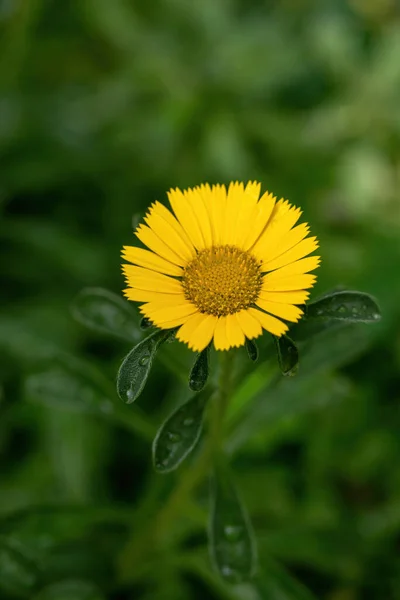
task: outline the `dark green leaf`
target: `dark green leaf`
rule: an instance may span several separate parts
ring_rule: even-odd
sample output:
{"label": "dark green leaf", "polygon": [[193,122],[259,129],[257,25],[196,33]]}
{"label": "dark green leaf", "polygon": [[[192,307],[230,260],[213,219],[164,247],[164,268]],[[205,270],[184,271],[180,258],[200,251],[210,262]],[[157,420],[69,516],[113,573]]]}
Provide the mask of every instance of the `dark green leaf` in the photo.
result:
{"label": "dark green leaf", "polygon": [[39,580],[39,571],[35,563],[30,556],[28,556],[23,547],[10,537],[2,536],[0,538],[0,591],[11,594],[25,597],[30,595],[36,586]]}
{"label": "dark green leaf", "polygon": [[254,340],[251,340],[246,338],[246,348],[249,358],[254,362],[258,361],[259,354],[258,347]]}
{"label": "dark green leaf", "polygon": [[257,600],[315,600],[314,596],[298,581],[293,577],[284,569],[275,563],[270,562],[268,565],[262,565],[262,570],[254,582],[254,586],[258,593]]}
{"label": "dark green leaf", "polygon": [[130,351],[123,361],[118,372],[117,379],[117,391],[120,398],[125,402],[129,404],[135,401],[142,391],[149,375],[154,357],[160,344],[164,342],[174,333],[173,330],[157,330],[142,341]]}
{"label": "dark green leaf", "polygon": [[291,376],[295,375],[298,369],[299,355],[298,350],[295,344],[288,336],[283,335],[280,337],[274,337],[277,353],[279,365],[283,375],[287,376]]}
{"label": "dark green leaf", "polygon": [[146,317],[142,317],[141,321],[140,322],[140,329],[145,330],[152,327],[153,326],[150,320]]}
{"label": "dark green leaf", "polygon": [[208,347],[199,353],[191,370],[189,377],[189,386],[192,391],[198,392],[202,390],[206,384],[209,374],[209,358],[210,348]]}
{"label": "dark green leaf", "polygon": [[105,597],[97,588],[94,584],[85,581],[75,580],[65,580],[52,584],[41,590],[38,594],[34,596],[33,600],[103,600]]}
{"label": "dark green leaf", "polygon": [[211,507],[209,536],[210,554],[215,565],[222,578],[232,583],[238,583],[250,579],[254,573],[256,565],[256,546],[252,527],[247,512],[240,499],[237,491],[226,468],[220,465],[216,470],[211,481]]}
{"label": "dark green leaf", "polygon": [[207,390],[194,396],[187,402],[179,407],[164,423],[158,432],[153,444],[153,460],[155,469],[161,473],[166,473],[177,468],[180,464],[193,449],[198,441],[202,429],[204,410],[212,390]]}
{"label": "dark green leaf", "polygon": [[319,299],[309,304],[305,308],[305,314],[301,321],[290,328],[290,332],[291,336],[300,341],[305,340],[328,329],[341,326],[352,323],[370,323],[379,321],[381,317],[380,310],[374,298],[368,294],[355,291],[340,291],[327,294]]}
{"label": "dark green leaf", "polygon": [[120,297],[102,288],[85,288],[75,298],[71,306],[71,311],[74,318],[87,327],[98,332],[115,336],[130,341],[137,341],[140,337],[140,331],[137,323],[138,319],[127,302]]}

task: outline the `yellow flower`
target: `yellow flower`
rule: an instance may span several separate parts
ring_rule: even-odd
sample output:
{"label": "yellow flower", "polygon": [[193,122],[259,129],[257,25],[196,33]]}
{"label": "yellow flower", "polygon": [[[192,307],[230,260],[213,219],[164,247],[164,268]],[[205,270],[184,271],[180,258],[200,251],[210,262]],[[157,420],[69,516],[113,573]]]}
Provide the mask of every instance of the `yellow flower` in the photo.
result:
{"label": "yellow flower", "polygon": [[194,351],[202,351],[213,339],[216,350],[227,350],[244,344],[246,339],[258,338],[263,329],[279,337],[289,329],[284,321],[297,322],[303,314],[298,305],[304,304],[316,279],[310,272],[319,266],[320,259],[316,256],[305,258],[318,247],[317,238],[308,236],[309,228],[307,224],[295,225],[301,214],[300,210],[266,192],[260,197],[260,184],[256,182],[242,183],[230,183],[228,190],[222,185],[204,185],[183,191],[176,189],[169,192],[168,197],[173,213],[159,202],[153,203],[145,218],[146,225],[140,225],[134,233],[148,249],[124,246],[122,257],[131,263],[122,266],[129,287],[123,291],[128,299],[141,303],[140,311],[159,328],[164,329],[179,327],[176,336]]}

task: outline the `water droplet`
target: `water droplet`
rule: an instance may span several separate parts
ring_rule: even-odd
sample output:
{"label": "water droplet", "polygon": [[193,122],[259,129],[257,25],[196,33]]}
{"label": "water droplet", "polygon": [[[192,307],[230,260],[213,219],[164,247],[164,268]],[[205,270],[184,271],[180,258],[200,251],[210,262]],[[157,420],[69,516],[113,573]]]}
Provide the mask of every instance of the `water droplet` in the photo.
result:
{"label": "water droplet", "polygon": [[230,581],[232,581],[236,580],[237,575],[234,569],[227,565],[225,565],[221,567],[221,575],[226,579]]}
{"label": "water droplet", "polygon": [[181,435],[178,433],[172,432],[168,432],[168,439],[172,442],[179,442],[181,439]]}
{"label": "water droplet", "polygon": [[381,317],[380,313],[374,313],[373,312],[372,317],[374,320],[378,321],[382,318]]}
{"label": "water droplet", "polygon": [[359,312],[359,308],[354,306],[351,309],[351,311],[353,315],[357,315]]}
{"label": "water droplet", "polygon": [[345,305],[343,304],[342,304],[338,306],[337,311],[338,313],[343,314],[347,312],[347,309]]}
{"label": "water droplet", "polygon": [[129,388],[126,393],[127,399],[128,402],[132,402],[134,397],[134,393],[132,389],[130,388]]}
{"label": "water droplet", "polygon": [[139,363],[142,367],[143,366],[147,365],[150,359],[150,355],[144,355],[139,359]]}
{"label": "water droplet", "polygon": [[188,427],[192,425],[193,425],[194,421],[194,419],[190,417],[187,418],[183,420],[183,425]]}
{"label": "water droplet", "polygon": [[320,309],[322,308],[318,309],[317,310],[316,312],[318,316],[320,316],[324,315],[324,309]]}
{"label": "water droplet", "polygon": [[228,525],[224,527],[224,535],[227,540],[232,542],[237,541],[239,540],[242,535],[243,531],[243,527],[240,526]]}

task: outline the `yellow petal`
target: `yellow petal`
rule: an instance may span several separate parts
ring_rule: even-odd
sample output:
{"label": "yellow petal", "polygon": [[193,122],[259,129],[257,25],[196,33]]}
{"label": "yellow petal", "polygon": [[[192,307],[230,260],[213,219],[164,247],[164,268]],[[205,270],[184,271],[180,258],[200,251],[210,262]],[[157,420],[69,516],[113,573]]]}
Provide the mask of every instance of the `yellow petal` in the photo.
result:
{"label": "yellow petal", "polygon": [[272,334],[279,337],[283,334],[288,330],[288,326],[286,324],[272,316],[253,308],[248,308],[252,316],[257,319],[263,328]]}
{"label": "yellow petal", "polygon": [[214,245],[219,245],[223,244],[223,239],[225,218],[227,207],[227,192],[224,185],[217,184],[212,186],[211,190],[211,194],[208,198],[208,204],[211,217]]}
{"label": "yellow petal", "polygon": [[316,237],[310,237],[300,242],[295,246],[281,255],[277,258],[268,262],[262,264],[262,271],[272,271],[298,261],[312,252],[317,249],[319,245]]}
{"label": "yellow petal", "polygon": [[286,277],[293,275],[297,275],[306,273],[315,269],[319,266],[320,262],[320,256],[311,256],[313,257],[304,258],[295,262],[291,263],[265,275],[264,279],[268,278],[269,281],[274,281]]}
{"label": "yellow petal", "polygon": [[153,252],[137,247],[127,246],[123,247],[122,257],[126,260],[134,264],[168,275],[177,276],[181,276],[183,272],[182,268],[161,257]]}
{"label": "yellow petal", "polygon": [[219,317],[215,327],[214,336],[214,345],[217,350],[226,350],[230,348],[230,343],[227,336],[226,325],[226,317]]}
{"label": "yellow petal", "polygon": [[200,228],[205,247],[210,247],[213,245],[212,232],[209,215],[201,193],[197,187],[193,189],[185,190],[184,195],[192,209],[194,215]]}
{"label": "yellow petal", "polygon": [[198,326],[204,321],[205,315],[196,310],[196,312],[187,318],[186,322],[182,326],[178,331],[176,335],[177,339],[188,344],[191,342],[193,334]]}
{"label": "yellow petal", "polygon": [[282,239],[292,228],[301,216],[301,210],[292,206],[286,201],[280,200],[276,205],[267,226],[263,231],[259,238],[251,249],[251,251],[258,259],[263,260],[267,257],[270,250],[275,248]]}
{"label": "yellow petal", "polygon": [[304,304],[308,299],[310,294],[306,291],[279,291],[275,292],[269,291],[265,291],[261,290],[259,297],[264,300],[272,302],[287,304],[296,304],[300,305]]}
{"label": "yellow petal", "polygon": [[145,290],[138,289],[130,287],[125,289],[123,293],[129,300],[137,302],[156,303],[160,306],[170,306],[183,304],[187,302],[187,300],[182,293],[178,294],[170,293],[162,293]]}
{"label": "yellow petal", "polygon": [[253,182],[249,181],[245,187],[243,199],[238,215],[236,237],[235,243],[239,248],[243,248],[243,246],[253,229],[254,225],[253,214],[259,200],[261,188],[261,184],[257,182]]}
{"label": "yellow petal", "polygon": [[224,226],[224,230],[223,243],[229,245],[235,245],[237,240],[237,234],[238,224],[240,228],[240,223],[238,223],[238,218],[245,198],[244,191],[244,187],[243,183],[235,182],[231,182],[228,188],[226,211],[226,216]]}
{"label": "yellow petal", "polygon": [[163,258],[177,265],[185,266],[187,261],[184,260],[180,257],[163,241],[156,235],[152,229],[145,225],[141,225],[136,229],[135,234],[139,240],[151,250]]}
{"label": "yellow petal", "polygon": [[257,337],[262,334],[262,328],[260,322],[252,316],[248,310],[243,310],[235,314],[237,320],[243,332],[248,339],[252,339]]}
{"label": "yellow petal", "polygon": [[211,341],[213,337],[216,324],[218,319],[212,315],[207,315],[203,314],[202,316],[203,318],[188,337],[188,346],[193,350],[199,352],[205,349]]}
{"label": "yellow petal", "polygon": [[283,319],[289,321],[293,322],[297,322],[301,317],[303,315],[303,311],[296,306],[289,304],[283,304],[272,302],[267,301],[259,298],[256,302],[256,305],[265,311]]}
{"label": "yellow petal", "polygon": [[242,246],[241,247],[245,250],[251,249],[266,228],[275,211],[275,207],[276,197],[267,192],[262,196],[249,217],[248,225],[250,225],[250,230]]}
{"label": "yellow petal", "polygon": [[163,328],[163,323],[167,323],[181,319],[184,323],[189,316],[199,311],[196,306],[188,302],[177,306],[160,306],[156,301],[141,305],[139,310],[143,314],[158,326]]}
{"label": "yellow petal", "polygon": [[130,286],[138,289],[171,294],[183,294],[183,289],[181,283],[177,280],[165,275],[138,266],[123,264],[122,269]]}
{"label": "yellow petal", "polygon": [[182,259],[188,263],[194,256],[194,251],[192,252],[177,233],[170,223],[164,220],[157,212],[154,211],[147,214],[144,220],[156,235],[172,250]]}
{"label": "yellow petal", "polygon": [[188,236],[195,248],[202,249],[205,247],[205,243],[199,224],[191,206],[187,199],[182,192],[182,191],[177,188],[174,190],[170,190],[167,195],[172,208],[176,217]]}
{"label": "yellow petal", "polygon": [[269,280],[269,274],[267,274],[264,279],[261,290],[264,292],[270,292],[304,290],[313,286],[316,280],[316,276],[308,274],[293,275],[274,280]]}
{"label": "yellow petal", "polygon": [[274,246],[270,246],[266,252],[262,261],[267,262],[273,260],[278,257],[282,254],[296,245],[306,237],[309,233],[309,227],[307,223],[303,223],[289,230]]}
{"label": "yellow petal", "polygon": [[146,216],[145,220],[147,224],[165,244],[169,247],[182,258],[189,262],[195,255],[195,251],[194,247],[188,238],[185,232],[180,224],[167,208],[158,202],[155,202]]}
{"label": "yellow petal", "polygon": [[245,342],[245,337],[243,332],[236,318],[235,314],[228,314],[226,317],[226,327],[227,337],[231,347],[237,347],[242,346]]}

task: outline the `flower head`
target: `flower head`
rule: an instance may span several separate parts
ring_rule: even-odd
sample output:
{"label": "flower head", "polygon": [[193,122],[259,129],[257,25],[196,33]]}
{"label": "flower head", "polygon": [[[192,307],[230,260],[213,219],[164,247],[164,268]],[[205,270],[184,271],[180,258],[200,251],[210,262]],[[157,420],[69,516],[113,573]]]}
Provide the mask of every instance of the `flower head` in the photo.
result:
{"label": "flower head", "polygon": [[124,246],[122,257],[130,263],[122,266],[129,287],[123,291],[128,299],[141,303],[140,312],[161,329],[177,328],[177,338],[186,343],[192,350],[201,351],[213,340],[216,350],[224,350],[245,344],[245,338],[252,339],[261,335],[263,329],[279,337],[289,329],[284,321],[297,322],[303,314],[298,305],[303,305],[310,294],[306,291],[315,284],[316,277],[308,273],[319,267],[319,256],[307,257],[319,246],[316,237],[308,237],[309,229],[307,224],[296,225],[301,215],[300,210],[266,192],[260,197],[260,183],[250,182],[246,185],[237,182],[230,184],[227,191],[224,185],[204,185],[183,191],[176,189],[169,192],[168,197],[172,212],[159,202],[154,202],[144,220],[147,224],[137,227],[136,235],[147,248]]}

